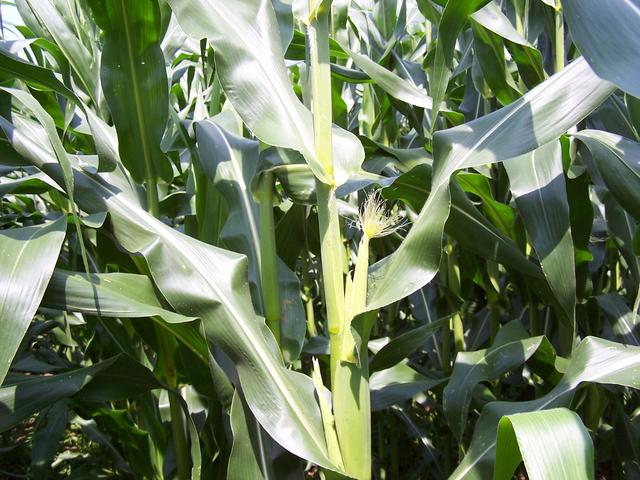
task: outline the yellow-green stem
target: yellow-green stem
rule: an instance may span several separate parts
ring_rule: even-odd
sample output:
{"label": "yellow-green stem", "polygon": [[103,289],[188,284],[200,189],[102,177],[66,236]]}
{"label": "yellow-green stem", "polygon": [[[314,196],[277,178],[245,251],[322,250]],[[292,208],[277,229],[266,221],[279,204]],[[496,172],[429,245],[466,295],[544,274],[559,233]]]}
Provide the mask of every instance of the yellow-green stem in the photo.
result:
{"label": "yellow-green stem", "polygon": [[454,340],[454,344],[456,352],[465,351],[464,331],[461,313],[456,312],[452,318],[452,325]]}
{"label": "yellow-green stem", "polygon": [[[343,250],[335,187],[317,180],[316,183],[325,305],[327,310],[327,320],[330,337],[330,359],[334,417],[343,462],[347,472],[356,479],[367,480],[371,478],[371,448],[369,392],[366,356],[360,365],[341,361],[343,335],[346,327],[343,269]],[[331,87],[329,48],[329,10],[320,10],[308,26],[310,61],[310,72],[316,156],[329,179],[333,179]],[[361,347],[366,355],[367,328],[364,329]],[[311,10],[315,5],[314,0],[310,0]],[[366,280],[365,291],[360,293],[366,296]]]}
{"label": "yellow-green stem", "polygon": [[554,18],[555,22],[554,45],[555,72],[557,73],[563,69],[565,65],[565,57],[564,34],[564,22],[561,3],[561,0],[556,0],[556,4]]}
{"label": "yellow-green stem", "polygon": [[[336,366],[340,359],[341,335],[344,324],[344,288],[342,262],[342,244],[336,195],[334,186],[316,180],[316,188],[321,248],[321,255],[324,295],[331,348],[331,381],[333,386]],[[333,174],[332,133],[331,81],[329,47],[328,12],[323,11],[308,26],[310,61],[310,71],[315,150],[316,156],[330,178]],[[312,0],[310,8],[315,6]]]}
{"label": "yellow-green stem", "polygon": [[277,265],[277,256],[274,219],[273,212],[273,192],[274,182],[273,175],[267,171],[262,177],[258,194],[259,202],[259,217],[261,268],[261,286],[263,295],[264,309],[266,323],[279,345],[281,341],[281,317],[280,292]]}
{"label": "yellow-green stem", "polygon": [[340,361],[341,343],[341,336],[344,325],[344,287],[342,267],[342,249],[339,219],[334,189],[317,180],[318,213],[320,234],[322,272],[324,291],[324,298],[330,341],[331,384],[334,384],[336,365]]}

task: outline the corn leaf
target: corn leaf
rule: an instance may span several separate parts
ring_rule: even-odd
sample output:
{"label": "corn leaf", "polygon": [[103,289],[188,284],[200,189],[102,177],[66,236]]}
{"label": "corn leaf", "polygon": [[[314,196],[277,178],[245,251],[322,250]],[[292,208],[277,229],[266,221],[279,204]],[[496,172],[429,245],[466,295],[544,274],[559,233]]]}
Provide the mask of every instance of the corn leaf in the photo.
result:
{"label": "corn leaf", "polygon": [[0,264],[0,316],[3,325],[2,344],[0,351],[0,385],[4,380],[10,365],[24,335],[39,305],[55,266],[66,232],[66,217],[62,217],[56,221],[41,225],[0,231],[0,250],[2,257]]}
{"label": "corn leaf", "polygon": [[505,416],[499,421],[497,439],[495,480],[510,479],[521,459],[524,461],[528,476],[532,480],[561,479],[569,478],[576,479],[592,479],[594,474],[593,444],[588,432],[577,414],[565,408],[559,408],[542,411],[522,413]]}

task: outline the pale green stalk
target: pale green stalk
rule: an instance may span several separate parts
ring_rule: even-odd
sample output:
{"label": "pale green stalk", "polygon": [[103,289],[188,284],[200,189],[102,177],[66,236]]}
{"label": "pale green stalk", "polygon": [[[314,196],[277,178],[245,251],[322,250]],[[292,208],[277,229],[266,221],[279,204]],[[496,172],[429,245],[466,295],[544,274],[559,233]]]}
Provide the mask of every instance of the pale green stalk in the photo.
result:
{"label": "pale green stalk", "polygon": [[564,68],[565,64],[564,28],[564,22],[561,3],[561,0],[556,0],[556,4],[554,18],[555,22],[554,43],[554,59],[555,71],[556,73],[560,71]]}
{"label": "pale green stalk", "polygon": [[333,386],[334,412],[338,437],[346,470],[349,474],[360,480],[367,480],[371,478],[371,417],[367,349],[368,337],[375,314],[370,314],[359,331],[362,338],[357,346],[361,356],[359,361],[355,354],[356,345],[351,330],[351,321],[365,309],[368,266],[369,237],[364,232],[358,252],[353,278],[348,279],[345,306],[347,306],[348,314],[341,338],[341,360],[337,365]]}
{"label": "pale green stalk", "polygon": [[261,285],[263,296],[265,321],[279,345],[281,340],[281,317],[280,294],[277,264],[277,256],[274,219],[273,212],[273,193],[274,179],[272,173],[267,172],[262,177],[257,195],[259,199],[260,256],[261,260]]}
{"label": "pale green stalk", "polygon": [[[324,300],[326,305],[328,328],[331,341],[331,372],[332,386],[337,363],[340,358],[340,337],[344,323],[344,290],[342,260],[342,244],[335,186],[326,184],[318,180],[316,184],[321,250],[321,256],[324,292]],[[330,178],[333,176],[332,139],[332,129],[331,84],[329,48],[328,12],[323,11],[308,26],[311,71],[310,71],[316,155]],[[315,6],[312,0],[311,9]]]}
{"label": "pale green stalk", "polygon": [[[347,473],[356,478],[366,480],[371,479],[371,443],[369,394],[367,362],[363,361],[361,365],[341,361],[343,337],[346,329],[343,272],[343,250],[337,204],[335,186],[316,181],[323,279],[330,344],[331,381],[333,397],[333,413],[342,458],[331,458],[336,462],[343,460]],[[329,178],[333,178],[331,87],[329,48],[329,23],[330,11],[321,9],[315,17],[311,19],[308,29],[309,36],[310,72],[316,155]],[[366,269],[365,265],[365,287],[360,289],[359,295],[366,295]],[[315,2],[311,0],[309,9],[314,12]]]}

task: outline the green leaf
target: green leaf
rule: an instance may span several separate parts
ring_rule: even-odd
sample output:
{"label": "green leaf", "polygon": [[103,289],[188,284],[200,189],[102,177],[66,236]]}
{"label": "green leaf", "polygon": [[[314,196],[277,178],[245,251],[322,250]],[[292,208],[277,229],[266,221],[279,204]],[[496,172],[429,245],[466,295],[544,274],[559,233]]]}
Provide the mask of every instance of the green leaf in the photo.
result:
{"label": "green leaf", "polygon": [[213,45],[216,51],[216,65],[221,84],[227,96],[242,119],[258,138],[270,145],[294,149],[302,153],[318,179],[326,183],[340,185],[359,170],[364,157],[364,150],[358,139],[351,133],[334,126],[333,131],[333,166],[322,165],[315,152],[312,114],[295,96],[285,67],[275,13],[271,4],[256,0],[239,0],[232,2],[221,0],[168,0],[183,30],[195,39],[206,37]]}
{"label": "green leaf", "polygon": [[474,49],[476,54],[476,58],[481,68],[483,76],[485,80],[497,99],[502,105],[506,105],[512,102],[521,96],[520,92],[512,77],[510,72],[507,68],[504,43],[501,37],[492,31],[486,28],[478,22],[472,20],[471,24],[474,36]]}
{"label": "green leaf", "polygon": [[594,478],[594,461],[593,444],[589,433],[576,413],[565,408],[559,408],[542,411],[523,413],[504,416],[499,422],[497,438],[495,480],[510,480],[518,464],[523,460],[526,468],[528,478],[532,480],[567,479],[588,480]]}
{"label": "green leaf", "polygon": [[151,281],[145,275],[122,273],[94,274],[84,274],[55,269],[42,302],[48,307],[62,310],[80,312],[99,316],[129,318],[159,316],[171,323],[180,323],[193,321],[194,317],[187,317],[175,313],[163,308],[157,298]]}
{"label": "green leaf", "polygon": [[[497,228],[479,211],[456,183],[451,183],[451,208],[444,229],[446,233],[454,238],[465,248],[487,259],[499,262],[528,275],[533,278],[542,278],[542,273],[539,267],[527,259],[514,242]],[[401,199],[417,212],[423,207],[431,189],[431,180],[432,174],[430,165],[423,164],[397,177],[389,187],[383,189],[383,196],[388,199]],[[467,188],[469,184],[462,176],[458,181]]]}
{"label": "green leaf", "polygon": [[[196,123],[196,129],[200,162],[206,175],[218,188],[227,202],[229,215],[220,236],[229,249],[246,255],[249,261],[249,279],[253,287],[252,292],[257,310],[264,315],[263,288],[261,284],[261,244],[258,206],[251,192],[252,183],[256,175],[259,161],[258,142],[241,137],[239,132],[230,132],[216,122],[216,118]],[[281,328],[282,346],[288,362],[297,358],[301,350],[305,332],[304,323],[304,312],[299,292],[299,281],[293,272],[278,258],[278,265],[280,286]],[[301,165],[308,169],[308,165]]]}
{"label": "green leaf", "polygon": [[596,73],[603,78],[612,82],[622,89],[636,97],[640,97],[640,80],[631,65],[637,65],[640,61],[640,40],[636,34],[640,29],[640,3],[636,0],[628,0],[616,2],[602,2],[598,0],[562,0],[562,6],[563,12],[570,29],[571,36],[580,51]]}
{"label": "green leaf", "polygon": [[[247,257],[201,243],[169,227],[143,210],[131,196],[116,183],[106,183],[104,179],[113,180],[111,175],[90,176],[82,172],[76,172],[77,201],[86,212],[109,211],[118,242],[130,253],[140,253],[144,255],[155,283],[173,308],[180,314],[201,319],[209,343],[221,348],[236,365],[247,403],[262,426],[278,443],[292,452],[317,464],[335,468],[328,459],[319,408],[314,396],[314,387],[310,377],[285,369],[274,339],[261,318],[256,316],[251,302],[247,281]],[[60,180],[62,172],[53,158],[43,154],[29,139],[21,128],[0,122],[12,144],[36,166],[55,179]]]}
{"label": "green leaf", "polygon": [[[104,32],[104,37],[100,73],[104,91],[118,135],[120,156],[132,176],[138,183],[159,177],[169,182],[173,176],[171,165],[160,149],[160,144],[168,118],[169,98],[164,56],[160,47],[162,35],[161,15],[157,0],[139,0],[131,3],[120,0],[89,0],[96,23]],[[146,188],[155,188],[152,184]]]}
{"label": "green leaf", "polygon": [[449,0],[444,9],[438,27],[439,34],[436,47],[434,64],[429,72],[429,81],[434,108],[431,113],[432,130],[435,127],[440,104],[444,100],[451,74],[457,36],[463,28],[471,14],[485,5],[491,0]]}
{"label": "green leaf", "polygon": [[503,327],[499,330],[494,343],[490,348],[471,352],[458,352],[449,381],[443,392],[443,409],[451,429],[458,438],[462,437],[467,424],[468,410],[471,403],[473,388],[480,382],[497,380],[501,375],[512,370],[527,361],[541,346],[546,340],[542,336],[527,338],[526,332],[518,321],[513,321]]}
{"label": "green leaf", "polygon": [[638,162],[640,155],[640,144],[615,134],[597,130],[583,130],[573,135],[588,147],[592,154],[600,174],[610,192],[625,210],[640,222],[640,166]]}
{"label": "green leaf", "polygon": [[542,53],[534,47],[514,28],[509,19],[495,2],[491,2],[481,9],[471,15],[472,23],[480,25],[486,30],[493,32],[502,38],[513,59],[517,65],[524,83],[531,89],[546,78],[546,74],[543,67]]}
{"label": "green leaf", "polygon": [[195,127],[198,145],[199,161],[206,176],[221,192],[228,206],[228,217],[221,233],[221,238],[230,250],[246,255],[249,261],[249,279],[252,284],[252,294],[257,300],[256,305],[259,311],[263,309],[262,290],[260,284],[260,268],[261,264],[258,207],[252,196],[251,183],[256,173],[258,165],[259,145],[257,141],[244,138],[237,132],[228,131],[213,119],[197,122]]}
{"label": "green leaf", "polygon": [[0,317],[2,321],[2,328],[0,356],[0,385],[3,382],[16,352],[39,305],[55,266],[66,232],[66,217],[62,216],[57,221],[37,226],[33,226],[16,229],[0,230],[0,250],[2,258],[0,265]]}
{"label": "green leaf", "polygon": [[535,400],[520,402],[491,402],[485,406],[474,430],[474,434],[466,455],[451,476],[451,480],[463,479],[470,480],[490,478],[492,474],[495,455],[496,439],[499,421],[503,416],[518,413],[539,411],[569,405],[575,389],[585,382],[620,385],[638,389],[640,385],[640,347],[628,346],[593,337],[587,337],[577,346],[561,381],[547,394]]}
{"label": "green leaf", "polygon": [[563,317],[569,327],[573,328],[576,300],[575,258],[570,225],[569,208],[562,164],[562,150],[559,141],[554,141],[522,156],[503,162],[509,177],[510,188],[515,197],[517,206],[532,244],[540,260],[542,268],[555,298],[560,305]]}
{"label": "green leaf", "polygon": [[422,345],[427,339],[438,331],[442,325],[449,321],[449,318],[444,318],[419,327],[406,332],[393,339],[383,347],[373,358],[370,363],[370,371],[374,372],[388,369],[397,364]]}
{"label": "green leaf", "polygon": [[607,294],[596,297],[598,304],[608,319],[612,322],[614,334],[627,344],[640,346],[640,330],[638,330],[638,326],[640,319],[636,313],[631,311],[621,296],[615,293]]}
{"label": "green leaf", "polygon": [[528,152],[555,139],[587,115],[612,93],[614,87],[596,76],[584,60],[579,59],[559,73],[550,78],[518,100],[500,110],[464,125],[436,133],[434,139],[434,177],[431,192],[417,219],[403,242],[394,253],[370,267],[367,309],[380,308],[404,297],[428,283],[436,273],[440,264],[442,237],[445,221],[449,214],[449,178],[457,170],[510,159]]}
{"label": "green leaf", "polygon": [[52,0],[19,0],[15,3],[20,8],[31,12],[37,21],[50,36],[68,61],[73,71],[76,75],[82,88],[91,98],[94,104],[100,109],[101,95],[98,78],[98,65],[92,54],[87,48],[76,36],[66,23],[61,13]]}
{"label": "green leaf", "polygon": [[[360,54],[343,47],[343,48],[352,58],[356,66],[362,70],[377,84],[386,92],[390,95],[406,103],[430,110],[433,105],[432,99],[427,95],[425,90],[404,79],[375,62],[365,55]],[[441,109],[446,111],[446,108]]]}
{"label": "green leaf", "polygon": [[419,393],[427,391],[444,382],[446,379],[432,378],[428,377],[419,373],[405,363],[399,363],[390,368],[375,372],[371,375],[369,385],[371,393],[371,411],[379,411],[409,399]]}
{"label": "green leaf", "polygon": [[252,443],[252,438],[247,422],[248,417],[245,414],[243,403],[237,390],[233,397],[230,414],[230,420],[233,437],[233,443],[229,459],[227,479],[232,480],[240,480],[249,479],[263,480],[263,476],[258,462],[259,454],[255,451],[255,447]]}

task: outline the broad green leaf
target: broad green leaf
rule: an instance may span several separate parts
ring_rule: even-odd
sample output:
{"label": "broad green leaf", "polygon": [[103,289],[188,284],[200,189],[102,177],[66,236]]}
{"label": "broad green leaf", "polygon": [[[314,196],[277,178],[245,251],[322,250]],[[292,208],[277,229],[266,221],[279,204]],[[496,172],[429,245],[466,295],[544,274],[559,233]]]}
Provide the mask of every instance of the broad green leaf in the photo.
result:
{"label": "broad green leaf", "polygon": [[613,2],[603,2],[596,0],[562,0],[562,7],[572,38],[580,51],[596,73],[603,78],[612,82],[622,89],[636,97],[640,97],[640,80],[630,65],[637,65],[640,60],[640,40],[636,34],[640,28],[640,2],[636,0],[628,0]]}
{"label": "broad green leaf", "polygon": [[440,261],[443,228],[449,213],[449,178],[457,170],[510,159],[531,151],[555,139],[587,115],[612,93],[614,87],[596,76],[584,60],[579,59],[559,73],[551,77],[517,101],[500,110],[464,125],[436,133],[434,140],[434,175],[431,192],[417,219],[405,239],[396,251],[371,267],[369,280],[367,309],[379,308],[402,298],[428,283],[437,271]]}
{"label": "broad green leaf", "polygon": [[522,96],[508,69],[506,61],[504,42],[500,36],[479,23],[472,20],[471,24],[474,37],[474,44],[475,58],[480,66],[483,77],[489,87],[501,105],[507,105]]}
{"label": "broad green leaf", "polygon": [[2,328],[0,356],[0,385],[3,382],[16,352],[39,305],[55,266],[66,232],[66,217],[62,217],[56,221],[46,224],[15,229],[0,230],[0,249],[2,260],[0,264],[0,324]]}
{"label": "broad green leaf", "polygon": [[230,420],[233,437],[233,443],[229,459],[227,479],[232,480],[240,480],[249,479],[263,480],[263,476],[258,462],[259,454],[255,451],[255,447],[252,443],[251,433],[246,421],[251,417],[246,416],[241,398],[237,390],[233,397],[230,414]]}
{"label": "broad green leaf", "polygon": [[[160,47],[162,35],[161,15],[157,0],[138,0],[134,2],[124,2],[120,0],[90,0],[89,4],[96,22],[104,32],[103,50],[101,58],[100,74],[106,99],[118,134],[120,156],[132,176],[138,183],[159,177],[169,182],[173,176],[171,165],[160,149],[160,144],[168,117],[169,99],[164,56]],[[155,188],[152,184],[146,188]]]}
{"label": "broad green leaf", "polygon": [[554,296],[561,307],[564,319],[571,328],[573,326],[576,301],[575,257],[570,227],[569,208],[562,164],[562,152],[560,142],[554,141],[522,156],[503,162],[509,177],[510,188],[515,197],[517,206],[532,244],[540,260],[542,268]]}
{"label": "broad green leaf", "polygon": [[594,462],[593,443],[589,434],[577,413],[565,408],[558,408],[543,411],[522,413],[505,416],[500,420],[498,428],[494,480],[510,480],[519,463],[523,460],[528,476],[531,480],[572,479],[581,479],[588,480],[594,478]]}
{"label": "broad green leaf", "polygon": [[439,34],[436,47],[434,64],[429,72],[430,91],[434,107],[431,112],[431,126],[435,127],[440,104],[444,100],[451,74],[457,36],[467,22],[470,15],[487,4],[491,0],[449,0],[445,6],[438,27]]}
{"label": "broad green leaf", "polygon": [[365,55],[360,54],[343,47],[343,48],[352,58],[356,66],[362,70],[387,93],[396,98],[409,104],[431,110],[433,104],[432,99],[427,95],[425,90],[404,79],[375,62]]}
{"label": "broad green leaf", "polygon": [[640,331],[638,327],[640,320],[635,312],[631,311],[621,296],[615,293],[610,293],[596,297],[598,304],[606,316],[613,323],[613,331],[616,336],[626,344],[640,346]]}
{"label": "broad green leaf", "polygon": [[[77,201],[85,211],[109,211],[117,240],[128,252],[144,254],[155,283],[174,309],[181,314],[200,318],[209,343],[222,348],[236,365],[247,403],[262,426],[275,440],[293,453],[321,465],[334,468],[327,455],[319,409],[314,397],[314,387],[310,378],[285,368],[273,337],[260,318],[255,315],[248,290],[246,257],[199,242],[169,227],[143,210],[118,186],[105,183],[109,175],[92,176],[76,171]],[[60,179],[61,173],[54,159],[33,148],[33,144],[20,129],[5,122],[0,122],[1,126],[14,147],[36,166],[55,179]]]}
{"label": "broad green leaf", "polygon": [[[28,62],[0,48],[0,71],[12,78],[20,78],[39,88],[46,88],[60,93],[64,95],[68,98],[77,98],[76,94],[61,82],[55,75],[53,71]],[[77,103],[81,103],[78,98]]]}
{"label": "broad green leaf", "polygon": [[62,192],[62,189],[45,175],[41,173],[36,173],[38,174],[31,175],[8,181],[0,182],[0,197],[10,194],[41,194],[53,188]]}
{"label": "broad green leaf", "polygon": [[409,399],[419,393],[427,391],[444,382],[445,379],[427,377],[421,374],[409,366],[405,363],[399,363],[390,368],[375,372],[371,375],[369,384],[371,392],[371,411],[379,411]]}
{"label": "broad green leaf", "polygon": [[561,381],[547,394],[535,400],[520,402],[492,402],[485,406],[474,430],[474,434],[466,455],[451,476],[451,480],[463,479],[470,480],[489,478],[493,475],[493,471],[498,423],[503,416],[526,412],[532,412],[570,405],[574,390],[585,382],[620,385],[638,389],[640,385],[640,347],[628,346],[593,337],[587,337],[577,346]]}
{"label": "broad green leaf", "polygon": [[238,136],[238,132],[228,131],[213,120],[205,120],[197,123],[195,127],[198,145],[199,161],[206,176],[221,192],[228,206],[228,217],[220,236],[230,250],[246,255],[249,261],[249,279],[252,284],[252,294],[257,300],[256,305],[258,310],[263,309],[262,290],[260,283],[260,269],[261,263],[258,207],[253,198],[251,190],[251,183],[256,173],[258,165],[259,146],[258,142]]}
{"label": "broad green leaf", "polygon": [[625,210],[637,220],[640,220],[640,144],[627,139],[619,135],[597,130],[583,130],[573,135],[588,147],[592,154],[600,174],[610,192]]}
{"label": "broad green leaf", "polygon": [[400,362],[423,344],[426,340],[440,329],[450,319],[446,318],[429,323],[406,332],[393,339],[382,348],[373,358],[370,363],[370,371],[374,372],[389,369]]}
{"label": "broad green leaf", "polygon": [[[95,274],[81,274],[55,269],[42,301],[45,307],[109,318],[127,318],[158,317],[164,321],[153,318],[160,325],[167,330],[195,354],[206,366],[209,362],[209,351],[206,343],[192,317],[186,317],[163,308],[156,295],[151,281],[144,275],[121,273]],[[103,321],[103,326],[109,330],[112,325]]]}
{"label": "broad green leaf", "polygon": [[180,315],[163,308],[157,298],[150,280],[145,275],[122,273],[94,274],[89,275],[61,270],[55,270],[46,291],[43,302],[50,308],[87,313],[99,316],[129,318],[159,316],[171,323],[193,322],[194,318]]}
{"label": "broad green leaf", "polygon": [[513,59],[517,64],[521,76],[524,82],[528,87],[532,88],[545,79],[546,75],[543,66],[542,54],[525,39],[518,32],[511,23],[509,19],[495,2],[491,2],[481,9],[471,15],[472,23],[476,23],[485,29],[499,35],[503,40]]}
{"label": "broad green leaf", "polygon": [[[246,255],[249,261],[249,279],[253,288],[252,293],[256,301],[256,309],[264,315],[264,307],[261,280],[261,244],[258,206],[251,192],[251,187],[259,164],[258,142],[241,137],[239,132],[229,132],[213,119],[198,122],[196,128],[200,162],[206,175],[220,190],[227,202],[229,215],[221,233],[221,238],[230,249]],[[281,341],[286,360],[291,361],[297,358],[301,350],[305,332],[304,323],[304,312],[299,293],[299,281],[293,272],[278,258],[280,289]]]}
{"label": "broad green leaf", "polygon": [[467,424],[468,410],[471,403],[473,389],[479,382],[496,380],[505,373],[512,370],[525,362],[538,350],[545,340],[542,336],[527,338],[526,332],[518,321],[513,321],[500,329],[494,343],[490,348],[471,352],[458,352],[451,375],[443,394],[443,409],[451,429],[458,438],[462,437]]}
{"label": "broad green leaf", "polygon": [[315,152],[312,114],[294,94],[285,66],[275,14],[271,3],[265,0],[239,0],[232,2],[221,0],[168,0],[184,32],[197,39],[206,37],[215,47],[217,71],[224,91],[242,119],[258,138],[271,145],[295,149],[303,154],[317,178],[326,183],[340,185],[359,170],[364,157],[362,145],[354,135],[337,127],[333,128],[333,165],[322,165]]}
{"label": "broad green leaf", "polygon": [[52,39],[65,56],[84,90],[91,98],[96,106],[100,108],[102,100],[102,95],[99,84],[98,65],[90,51],[83,44],[65,22],[60,12],[51,0],[17,0],[17,4],[24,9],[30,10],[36,19]]}
{"label": "broad green leaf", "polygon": [[[513,241],[499,230],[476,208],[457,183],[453,183],[451,191],[451,206],[449,216],[444,228],[446,233],[454,238],[465,248],[487,259],[499,262],[534,278],[543,278],[540,268],[526,258]],[[383,196],[388,199],[401,199],[417,212],[423,207],[431,189],[431,180],[432,174],[430,165],[423,164],[397,177],[389,187],[383,189]]]}
{"label": "broad green leaf", "polygon": [[[100,403],[126,399],[155,389],[166,388],[148,369],[124,354],[120,354],[91,366],[77,369],[51,376],[27,376],[9,385],[5,385],[0,388],[0,408],[4,412],[0,419],[0,431],[5,431],[37,412],[56,402],[69,398],[91,403]],[[201,458],[198,432],[192,420],[186,403],[181,396],[169,391],[178,401],[187,419],[188,434],[191,441],[190,451],[192,463],[191,476],[193,480],[200,478]]]}

